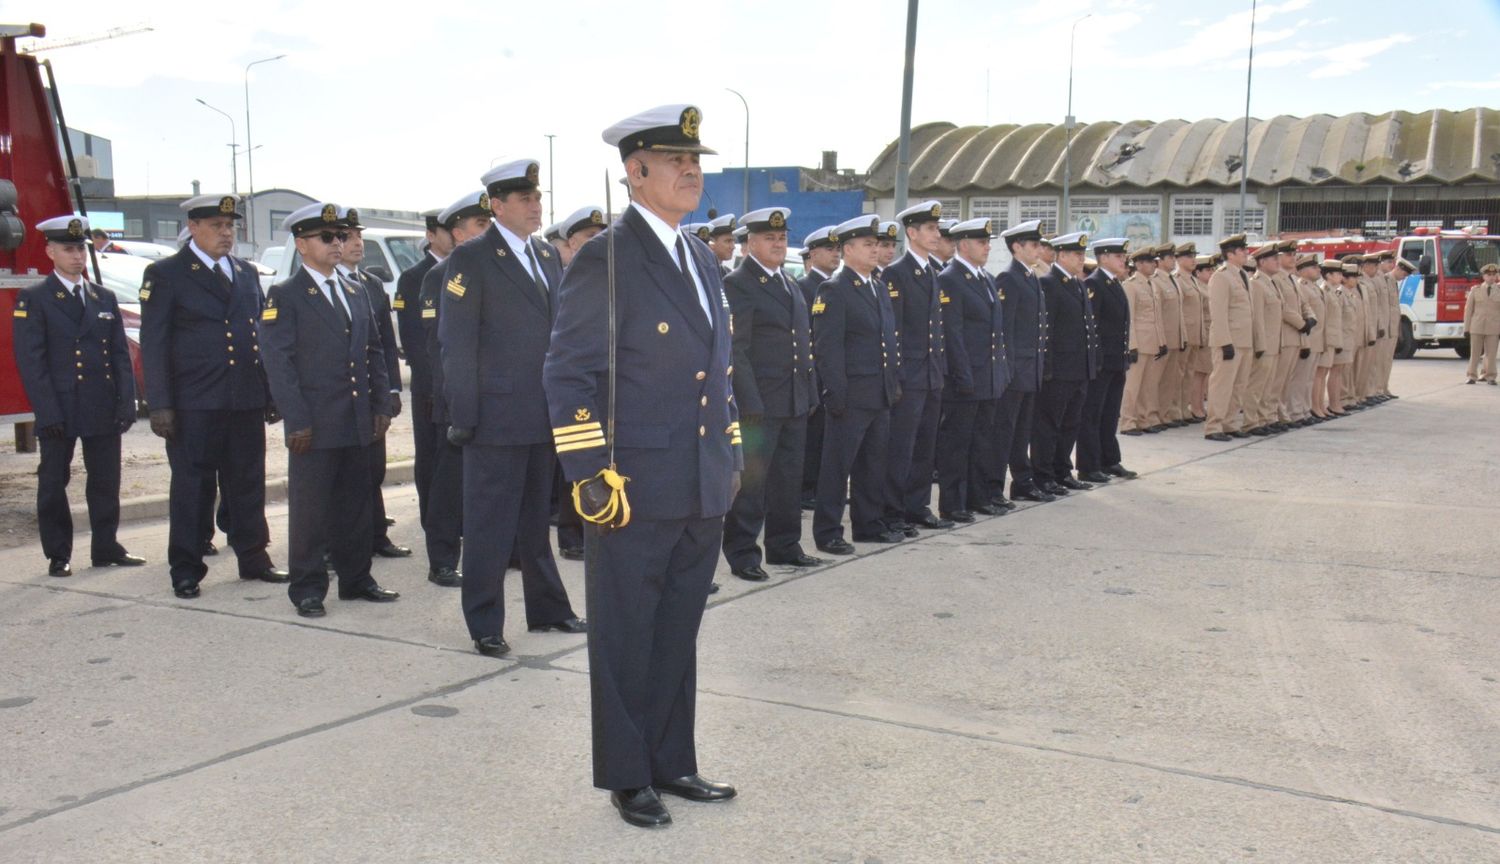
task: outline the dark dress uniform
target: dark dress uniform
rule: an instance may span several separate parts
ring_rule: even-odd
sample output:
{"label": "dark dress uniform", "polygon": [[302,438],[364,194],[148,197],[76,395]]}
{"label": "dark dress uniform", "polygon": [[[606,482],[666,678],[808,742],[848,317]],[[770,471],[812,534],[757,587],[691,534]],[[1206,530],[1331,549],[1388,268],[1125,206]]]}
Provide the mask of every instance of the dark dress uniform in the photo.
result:
{"label": "dark dress uniform", "polygon": [[901,399],[899,343],[896,338],[888,285],[862,277],[846,266],[822,286],[812,308],[816,367],[823,393],[822,404],[827,413],[813,528],[816,545],[821,549],[843,539],[842,523],[847,488],[853,540],[882,539],[890,532],[883,520],[887,486],[886,469],[891,408]]}
{"label": "dark dress uniform", "polygon": [[440,298],[447,276],[447,259],[429,269],[423,278],[418,301],[421,333],[414,352],[424,357],[423,364],[430,378],[431,392],[428,423],[433,443],[431,474],[428,489],[428,512],[423,525],[430,574],[445,570],[459,571],[463,532],[463,449],[448,440],[447,433],[450,418],[444,386],[439,329],[441,306]]}
{"label": "dark dress uniform", "polygon": [[1098,375],[1100,360],[1098,335],[1092,303],[1082,282],[1055,265],[1040,280],[1046,304],[1048,327],[1048,349],[1044,360],[1047,370],[1037,401],[1036,419],[1031,440],[1032,461],[1037,483],[1043,487],[1072,479],[1072,454],[1077,440],[1089,383]]}
{"label": "dark dress uniform", "polygon": [[[815,383],[812,411],[810,411],[806,426],[802,486],[803,509],[810,509],[815,500],[818,476],[820,468],[826,412],[821,407],[821,387]],[[803,295],[806,306],[811,309],[819,290],[828,278],[809,267],[807,273],[796,282]]]}
{"label": "dark dress uniform", "polygon": [[[634,789],[697,772],[694,727],[697,634],[719,554],[724,515],[731,505],[733,474],[743,468],[737,410],[731,388],[731,336],[718,263],[703,241],[678,234],[677,253],[669,248],[633,204],[608,230],[589,240],[571,263],[559,293],[557,319],[544,373],[553,437],[569,481],[587,480],[608,466],[610,456],[602,423],[608,415],[606,248],[612,230],[615,247],[617,351],[614,457],[619,473],[630,478],[625,490],[633,513],[628,526],[606,533],[585,525],[585,559],[592,708],[594,786],[614,790]],[[707,295],[707,312],[699,299],[698,284]],[[677,260],[692,268],[696,284]]]}
{"label": "dark dress uniform", "polygon": [[435,444],[431,413],[432,379],[424,347],[421,295],[423,278],[438,262],[429,250],[419,262],[401,273],[398,278],[396,295],[392,303],[400,343],[410,374],[408,408],[411,414],[414,444],[414,482],[418,496],[420,523],[425,526]]}
{"label": "dark dress uniform", "polygon": [[1131,316],[1128,299],[1120,282],[1101,267],[1083,281],[1094,310],[1099,340],[1099,373],[1088,386],[1078,442],[1078,470],[1083,474],[1101,472],[1122,462],[1117,433],[1128,360],[1128,340]]}
{"label": "dark dress uniform", "polygon": [[939,477],[939,513],[944,516],[971,513],[975,508],[988,504],[987,485],[979,473],[979,459],[986,450],[993,448],[994,412],[1010,377],[1005,347],[1002,307],[990,275],[982,269],[976,270],[955,258],[939,275],[937,286],[940,292],[947,373],[942,395],[943,411],[937,442],[937,466]]}
{"label": "dark dress uniform", "polygon": [[91,530],[91,557],[98,562],[113,561],[126,553],[117,540],[121,461],[120,434],[135,421],[136,401],[132,366],[117,301],[113,293],[84,279],[80,299],[55,274],[20,291],[13,312],[14,352],[23,387],[33,410],[40,448],[37,499],[38,526],[44,554],[53,561],[67,562],[72,554],[73,525],[66,492],[74,450],[80,438],[87,477],[85,491]]}
{"label": "dark dress uniform", "polygon": [[[380,336],[369,305],[359,290],[340,281],[336,273],[324,277],[322,290],[305,265],[286,281],[272,286],[259,324],[261,352],[271,391],[288,433],[312,429],[311,450],[289,454],[290,575],[289,596],[295,606],[308,599],[323,600],[330,582],[322,561],[326,548],[338,577],[341,597],[378,587],[370,574],[372,519],[367,449],[374,436],[374,415],[388,413],[389,384]],[[330,281],[342,305],[336,308],[325,293]]]}
{"label": "dark dress uniform", "polygon": [[770,563],[788,563],[806,555],[801,547],[801,487],[806,419],[815,403],[815,383],[810,316],[802,290],[781,270],[768,271],[749,255],[724,281],[724,291],[733,316],[734,391],[742,422],[744,470],[741,488],[725,521],[723,547],[726,560],[736,571],[760,565],[762,553],[755,542],[764,524],[766,558]]}
{"label": "dark dress uniform", "polygon": [[[473,432],[463,451],[464,580],[462,587],[464,617],[474,641],[504,635],[503,579],[514,550],[520,558],[528,628],[538,628],[576,618],[551,552],[548,521],[554,474],[554,457],[542,372],[553,323],[553,287],[561,283],[561,267],[549,244],[525,237],[529,261],[514,252],[493,221],[485,233],[458,246],[446,263],[438,323],[443,383],[451,428]],[[544,283],[538,284],[529,267],[539,267]]]}
{"label": "dark dress uniform", "polygon": [[[390,299],[381,280],[369,273],[359,269],[340,272],[349,283],[361,289],[367,299],[380,339],[390,394],[400,394],[401,388],[400,365]],[[372,548],[378,551],[392,547],[387,531],[383,486],[386,470],[386,442],[384,434],[373,437],[367,449],[371,487],[371,508]],[[392,417],[396,412],[395,401],[400,399],[398,395],[391,401]]]}
{"label": "dark dress uniform", "polygon": [[1002,303],[1011,379],[996,409],[995,449],[985,474],[993,496],[1003,495],[1006,466],[1011,470],[1011,497],[1034,490],[1031,461],[1028,454],[1037,394],[1042,386],[1048,333],[1047,312],[1036,273],[1014,258],[1009,267],[999,275],[997,289]]}
{"label": "dark dress uniform", "polygon": [[900,343],[902,396],[892,409],[887,479],[887,519],[890,523],[931,521],[930,505],[935,453],[945,369],[943,329],[936,269],[930,261],[920,261],[909,251],[883,271],[895,317],[894,330]]}
{"label": "dark dress uniform", "polygon": [[173,588],[189,590],[203,579],[208,569],[203,560],[204,541],[212,535],[216,487],[221,487],[229,545],[236,550],[241,578],[258,578],[273,566],[267,552],[269,533],[265,517],[265,423],[269,392],[256,332],[263,301],[255,269],[229,255],[223,260],[230,272],[217,272],[199,257],[191,243],[178,252],[147,267],[142,281],[140,338],[147,404],[152,411],[170,409],[174,413],[175,433],[165,446],[171,468],[168,560]]}

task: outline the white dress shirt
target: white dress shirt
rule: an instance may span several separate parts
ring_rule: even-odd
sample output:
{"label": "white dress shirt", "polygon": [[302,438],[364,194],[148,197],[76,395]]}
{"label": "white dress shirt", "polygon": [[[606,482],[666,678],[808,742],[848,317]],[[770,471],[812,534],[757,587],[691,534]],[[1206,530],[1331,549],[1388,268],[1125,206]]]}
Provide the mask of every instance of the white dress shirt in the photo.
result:
{"label": "white dress shirt", "polygon": [[643,218],[663,245],[670,260],[677,262],[676,244],[680,239],[683,243],[688,266],[688,275],[697,290],[700,303],[711,329],[714,319],[706,290],[694,266],[691,252],[686,251],[686,242],[679,230],[674,228],[648,209],[632,202],[629,206],[635,209]]}

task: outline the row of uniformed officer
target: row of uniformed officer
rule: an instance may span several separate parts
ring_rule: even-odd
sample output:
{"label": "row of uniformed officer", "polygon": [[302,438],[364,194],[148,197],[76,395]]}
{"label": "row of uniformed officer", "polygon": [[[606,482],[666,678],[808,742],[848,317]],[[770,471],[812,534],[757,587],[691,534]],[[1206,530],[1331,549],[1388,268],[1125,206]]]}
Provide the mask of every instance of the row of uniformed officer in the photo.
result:
{"label": "row of uniformed officer", "polygon": [[1072,456],[1079,434],[1089,383],[1099,375],[1101,348],[1092,298],[1081,280],[1088,237],[1080,232],[1054,237],[1050,242],[1056,256],[1048,272],[1040,277],[1048,325],[1048,341],[1031,442],[1031,454],[1037,489],[1050,495],[1066,494],[1065,490],[1087,490],[1091,484],[1074,478]]}
{"label": "row of uniformed officer", "polygon": [[1097,375],[1088,385],[1077,448],[1077,467],[1081,481],[1096,483],[1108,482],[1111,477],[1132,478],[1137,475],[1123,466],[1117,431],[1120,423],[1127,370],[1139,359],[1129,348],[1131,313],[1129,300],[1119,278],[1126,273],[1126,241],[1122,237],[1095,240],[1093,249],[1098,268],[1084,280],[1093,309],[1098,337],[1099,366]]}
{"label": "row of uniformed officer", "polygon": [[1002,232],[1001,237],[1012,257],[1011,263],[997,278],[997,291],[1002,303],[1011,380],[996,409],[996,446],[980,463],[989,485],[990,504],[1006,508],[1015,506],[1004,497],[1004,479],[1007,466],[1011,474],[1011,499],[1051,502],[1056,496],[1037,487],[1029,453],[1037,396],[1043,382],[1049,330],[1046,306],[1034,268],[1042,253],[1040,221],[1030,221],[1013,226]]}
{"label": "row of uniformed officer", "polygon": [[[835,226],[823,226],[806,235],[803,242],[803,260],[805,273],[797,283],[810,310],[822,284],[830,279],[840,264],[840,248],[829,237]],[[817,481],[820,470],[826,412],[822,409],[820,399],[815,399],[815,404],[809,416],[807,425],[802,486],[802,510],[813,510],[815,505]]]}
{"label": "row of uniformed officer", "polygon": [[66,493],[74,450],[81,439],[87,475],[86,494],[91,530],[91,560],[94,566],[141,565],[145,560],[126,552],[116,539],[119,518],[120,436],[135,421],[136,399],[132,367],[117,301],[112,292],[86,280],[88,222],[82,217],[67,215],[46,219],[35,226],[46,240],[45,252],[54,265],[54,273],[20,291],[12,312],[15,357],[24,390],[33,410],[41,456],[38,470],[37,517],[43,552],[49,560],[49,575],[70,576],[73,526]]}

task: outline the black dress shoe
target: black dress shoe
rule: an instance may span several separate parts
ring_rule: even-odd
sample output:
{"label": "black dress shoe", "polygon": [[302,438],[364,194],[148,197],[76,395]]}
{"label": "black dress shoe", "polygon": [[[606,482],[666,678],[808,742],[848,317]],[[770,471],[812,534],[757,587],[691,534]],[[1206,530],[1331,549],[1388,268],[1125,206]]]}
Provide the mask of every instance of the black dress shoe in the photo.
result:
{"label": "black dress shoe", "polygon": [[906,538],[902,533],[886,530],[867,535],[854,535],[853,540],[857,542],[865,542],[887,544],[893,544],[902,542]]}
{"label": "black dress shoe", "polygon": [[719,584],[716,582],[712,582],[709,589],[707,593],[710,594],[715,594],[719,592],[720,588]]}
{"label": "black dress shoe", "polygon": [[1180,428],[1189,425],[1188,421],[1179,419],[1170,421],[1166,424],[1171,428]]}
{"label": "black dress shoe", "polygon": [[733,785],[708,780],[697,774],[693,774],[667,781],[653,781],[653,788],[659,793],[671,794],[689,800],[701,802],[714,802],[732,799],[737,794]]}
{"label": "black dress shoe", "polygon": [[758,582],[768,581],[770,577],[759,565],[752,565],[748,567],[738,568],[731,568],[731,574],[747,581]]}
{"label": "black dress shoe", "polygon": [[630,789],[611,791],[610,796],[611,802],[619,812],[623,820],[634,826],[651,828],[669,825],[672,821],[670,814],[653,788],[645,787],[640,789]]}
{"label": "black dress shoe", "polygon": [[1086,472],[1080,475],[1081,479],[1093,484],[1104,484],[1110,482],[1112,476],[1098,470]]}
{"label": "black dress shoe", "polygon": [[1128,436],[1139,436],[1145,433],[1140,429],[1129,429],[1127,430],[1121,430],[1120,434]]}
{"label": "black dress shoe", "polygon": [[953,523],[949,520],[937,517],[930,513],[926,513],[916,518],[907,520],[911,523],[921,528],[936,530],[941,530],[954,527]]}
{"label": "black dress shoe", "polygon": [[1232,438],[1243,439],[1251,437],[1249,432],[1241,430],[1235,430],[1235,431],[1228,433]]}
{"label": "black dress shoe", "polygon": [[395,525],[397,521],[393,518],[388,516],[384,518],[384,522],[385,526],[390,527]]}
{"label": "black dress shoe", "polygon": [[580,561],[584,559],[584,549],[581,547],[569,546],[559,547],[559,554],[563,559],[568,560]]}
{"label": "black dress shoe", "polygon": [[399,592],[382,588],[377,584],[372,583],[366,587],[347,592],[340,589],[338,595],[340,600],[366,600],[372,602],[393,602],[400,596]]}
{"label": "black dress shoe", "polygon": [[892,531],[901,535],[907,538],[916,538],[920,536],[920,531],[916,526],[908,523],[902,522],[900,528],[893,528]]}
{"label": "black dress shoe", "polygon": [[799,550],[795,556],[787,558],[781,558],[773,559],[768,557],[766,562],[775,565],[798,567],[814,567],[827,563],[825,559],[821,559],[816,557],[807,555]]}
{"label": "black dress shoe", "polygon": [[800,503],[801,509],[805,511],[812,511],[816,509],[816,499],[811,497],[807,498],[803,498]]}
{"label": "black dress shoe", "polygon": [[326,610],[322,601],[316,598],[306,598],[296,603],[297,614],[302,617],[322,617],[326,615]]}
{"label": "black dress shoe", "polygon": [[272,583],[285,583],[289,581],[289,572],[278,569],[273,566],[269,566],[258,572],[240,572],[239,579],[250,581],[260,581]]}
{"label": "black dress shoe", "polygon": [[397,545],[393,543],[388,543],[375,551],[375,554],[385,558],[402,558],[411,556],[413,554],[411,549],[407,547]]}
{"label": "black dress shoe", "polygon": [[1125,468],[1119,463],[1104,468],[1105,473],[1118,477],[1126,479],[1134,479],[1138,477],[1138,473]]}
{"label": "black dress shoe", "polygon": [[1147,427],[1141,430],[1143,432],[1147,434],[1158,434],[1166,428],[1160,424]]}
{"label": "black dress shoe", "polygon": [[126,552],[122,552],[118,555],[111,558],[93,558],[91,564],[95,567],[120,566],[140,566],[146,563],[144,558],[130,554]]}
{"label": "black dress shoe", "polygon": [[1258,437],[1266,437],[1272,434],[1271,430],[1266,426],[1260,426],[1250,430],[1249,434]]}
{"label": "black dress shoe", "polygon": [[429,582],[444,587],[460,587],[462,583],[462,575],[453,567],[441,567],[434,569],[430,569],[427,577]]}
{"label": "black dress shoe", "polygon": [[1200,416],[1194,415],[1189,422],[1193,424],[1198,424],[1206,422],[1206,416]]}
{"label": "black dress shoe", "polygon": [[587,622],[575,616],[560,621],[528,628],[528,632],[543,632],[554,631],[571,634],[587,633]]}
{"label": "black dress shoe", "polygon": [[[975,507],[972,513],[977,514],[996,517],[1005,515],[1009,512],[1008,508],[999,506],[992,504],[982,504]],[[974,521],[971,513],[969,521]]]}
{"label": "black dress shoe", "polygon": [[969,524],[975,521],[973,514],[968,511],[961,510],[959,511],[953,511],[942,514],[942,517],[955,523]]}
{"label": "black dress shoe", "polygon": [[1036,488],[1029,488],[1020,490],[1012,489],[1010,497],[1014,500],[1024,500],[1042,503],[1048,503],[1056,500],[1056,497],[1041,490]]}
{"label": "black dress shoe", "polygon": [[72,575],[70,563],[68,559],[59,559],[50,559],[48,569],[48,575],[55,577],[67,577]]}
{"label": "black dress shoe", "polygon": [[1209,433],[1204,436],[1206,440],[1218,442],[1229,442],[1233,440],[1229,434],[1221,433]]}
{"label": "black dress shoe", "polygon": [[200,587],[195,583],[174,586],[174,595],[179,598],[184,599],[193,599],[199,597],[201,593]]}
{"label": "black dress shoe", "polygon": [[842,556],[855,554],[855,547],[847,541],[842,538],[837,538],[825,544],[818,544],[816,547],[818,550],[829,554]]}
{"label": "black dress shoe", "polygon": [[1017,509],[1017,505],[1013,502],[1005,498],[1005,495],[996,495],[990,499],[989,504],[998,507],[1002,507],[1008,511]]}
{"label": "black dress shoe", "polygon": [[1086,491],[1094,488],[1089,483],[1081,482],[1071,477],[1062,477],[1056,481],[1056,484],[1070,490],[1079,491]]}
{"label": "black dress shoe", "polygon": [[507,642],[500,636],[487,636],[473,641],[477,652],[483,655],[493,657],[499,657],[509,653],[511,649]]}
{"label": "black dress shoe", "polygon": [[207,557],[216,556],[219,552],[219,550],[215,543],[210,540],[204,542],[201,552],[202,556]]}
{"label": "black dress shoe", "polygon": [[1037,488],[1043,492],[1057,498],[1064,497],[1069,494],[1068,490],[1057,483],[1049,480],[1037,482]]}

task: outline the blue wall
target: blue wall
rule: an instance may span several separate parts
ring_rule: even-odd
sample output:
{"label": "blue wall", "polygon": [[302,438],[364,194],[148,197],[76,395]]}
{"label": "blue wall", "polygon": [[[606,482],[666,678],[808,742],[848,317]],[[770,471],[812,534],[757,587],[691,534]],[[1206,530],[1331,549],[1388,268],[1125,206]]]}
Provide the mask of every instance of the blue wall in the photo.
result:
{"label": "blue wall", "polygon": [[[788,207],[791,211],[788,228],[789,246],[798,247],[808,233],[825,225],[836,225],[862,213],[865,195],[862,190],[799,192],[799,169],[795,167],[750,168],[750,211],[771,206]],[[710,221],[706,211],[713,207],[719,214],[732,213],[741,216],[748,211],[744,207],[744,169],[727,169],[721,172],[705,174],[705,191],[699,208],[684,221],[703,222]]]}

